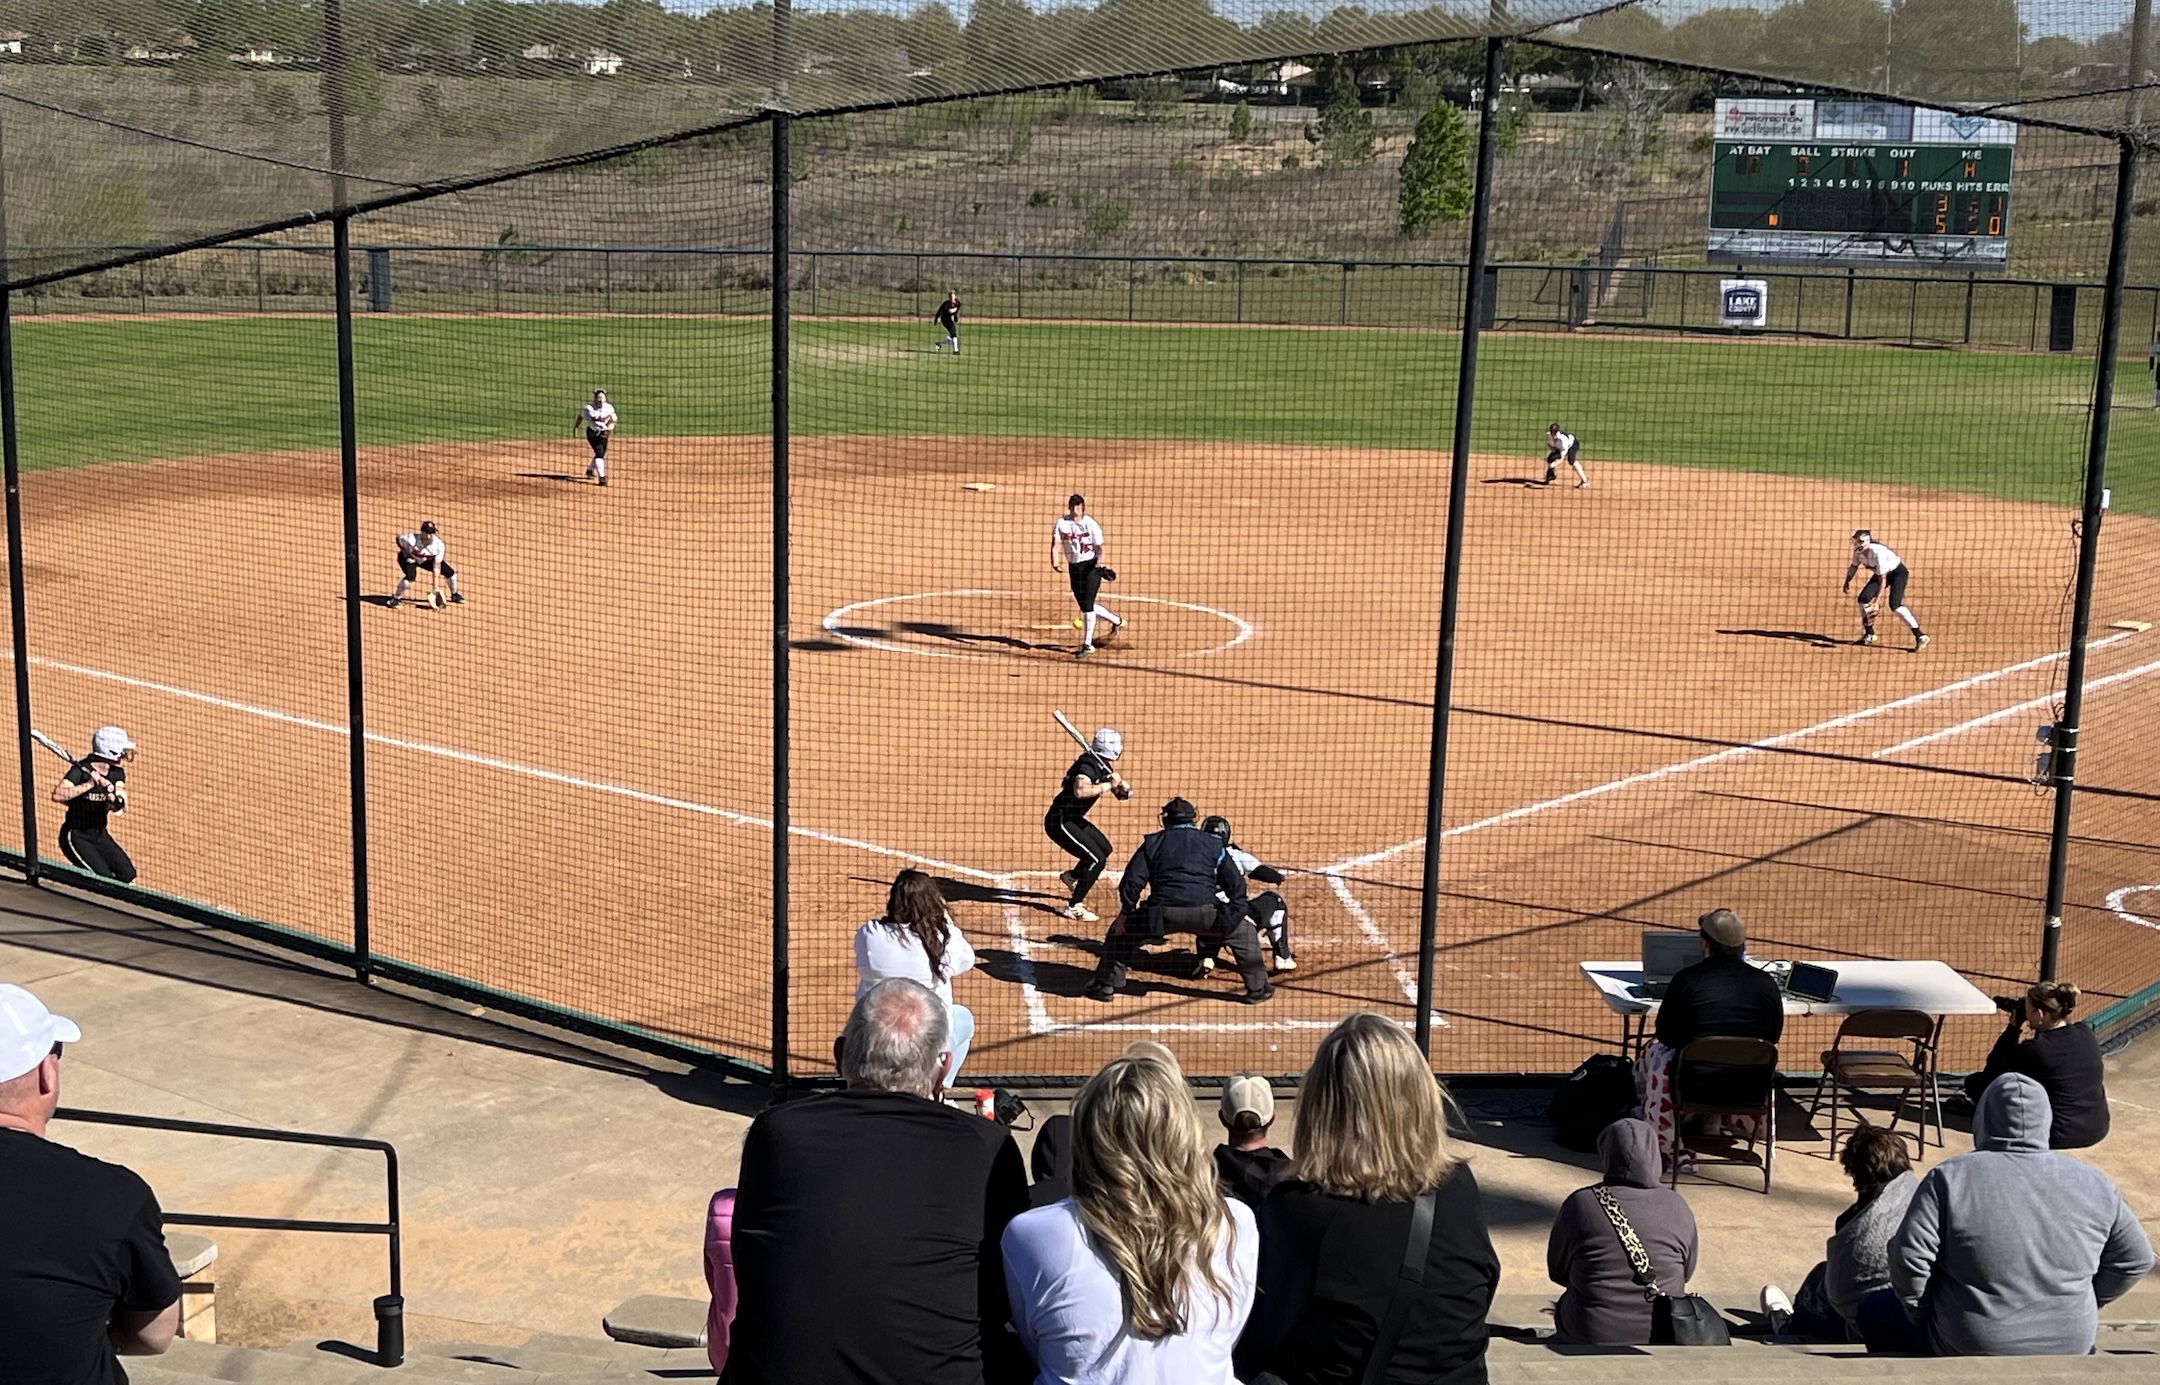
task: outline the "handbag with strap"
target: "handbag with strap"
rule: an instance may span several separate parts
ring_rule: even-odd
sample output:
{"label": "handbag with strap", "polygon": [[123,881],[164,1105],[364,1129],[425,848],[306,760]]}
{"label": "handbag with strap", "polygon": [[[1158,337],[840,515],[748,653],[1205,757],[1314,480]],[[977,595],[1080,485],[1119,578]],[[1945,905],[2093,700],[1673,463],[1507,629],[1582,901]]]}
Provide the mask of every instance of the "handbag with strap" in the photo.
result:
{"label": "handbag with strap", "polygon": [[1645,1246],[1622,1212],[1609,1187],[1601,1184],[1595,1188],[1595,1197],[1614,1228],[1631,1267],[1633,1277],[1652,1309],[1651,1345],[1730,1346],[1730,1328],[1716,1308],[1700,1295],[1670,1296],[1658,1291],[1655,1272]]}

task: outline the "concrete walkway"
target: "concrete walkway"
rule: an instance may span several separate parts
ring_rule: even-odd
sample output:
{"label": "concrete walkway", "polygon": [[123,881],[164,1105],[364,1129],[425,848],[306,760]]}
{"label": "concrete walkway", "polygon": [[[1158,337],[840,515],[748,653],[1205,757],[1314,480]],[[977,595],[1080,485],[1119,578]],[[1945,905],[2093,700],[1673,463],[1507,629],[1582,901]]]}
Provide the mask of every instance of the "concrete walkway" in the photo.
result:
{"label": "concrete walkway", "polygon": [[[638,1293],[699,1296],[701,1215],[710,1191],[733,1182],[742,1135],[766,1092],[632,1055],[567,1044],[443,1002],[360,987],[305,962],[236,945],[211,933],[133,917],[59,892],[0,882],[0,979],[28,986],[85,1030],[62,1066],[65,1105],[382,1138],[397,1144],[403,1163],[409,1337],[518,1344],[536,1331],[596,1337],[603,1312]],[[57,1139],[138,1169],[169,1210],[371,1220],[381,1216],[381,1159],[374,1156],[74,1124],[54,1127]],[[372,1342],[369,1301],[386,1287],[380,1239],[223,1230],[217,1273],[221,1340],[269,1347],[311,1335]],[[1683,1182],[1702,1228],[1700,1288],[1747,1297],[1766,1279],[1792,1287],[1819,1255],[1832,1218],[1850,1196],[1820,1140],[1785,1146],[1767,1199],[1736,1168],[1727,1183]],[[1589,1159],[1557,1149],[1543,1123],[1544,1092],[1467,1086],[1460,1092],[1509,1294],[1545,1292],[1544,1238],[1560,1199],[1595,1176]],[[2160,1045],[2149,1042],[2110,1064],[2116,1131],[2091,1158],[2113,1176],[2151,1226],[2160,1226]],[[1951,1153],[1970,1145],[1953,1130]]]}

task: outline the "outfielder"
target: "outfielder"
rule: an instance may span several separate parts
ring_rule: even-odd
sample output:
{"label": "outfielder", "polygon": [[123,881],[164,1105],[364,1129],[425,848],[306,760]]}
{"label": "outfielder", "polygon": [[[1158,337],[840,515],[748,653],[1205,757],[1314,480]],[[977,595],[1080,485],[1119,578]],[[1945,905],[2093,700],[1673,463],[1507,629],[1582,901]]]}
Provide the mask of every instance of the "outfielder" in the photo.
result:
{"label": "outfielder", "polygon": [[94,732],[90,755],[74,763],[50,796],[67,810],[58,841],[67,860],[86,872],[131,884],[138,873],[129,856],[107,831],[110,815],[125,811],[127,802],[125,762],[133,757],[136,747],[124,729],[107,725]]}
{"label": "outfielder", "polygon": [[1871,575],[1857,595],[1863,629],[1859,643],[1866,646],[1876,644],[1875,618],[1878,608],[1877,599],[1887,585],[1889,604],[1893,612],[1914,634],[1913,653],[1932,642],[1905,601],[1911,570],[1893,550],[1873,540],[1871,531],[1862,528],[1852,534],[1853,554],[1841,589],[1850,595],[1850,584],[1860,570],[1867,569]]}
{"label": "outfielder", "polygon": [[[1286,900],[1272,887],[1247,901],[1246,914],[1259,936],[1267,941],[1273,957],[1273,970],[1278,973],[1294,970],[1297,966],[1292,952]],[[1224,816],[1212,815],[1201,821],[1201,829],[1221,840],[1231,860],[1245,878],[1271,887],[1281,885],[1286,878],[1281,870],[1265,864],[1234,843],[1231,822]],[[1200,944],[1195,978],[1213,972],[1218,945]]]}
{"label": "outfielder", "polygon": [[606,467],[609,443],[618,421],[617,410],[609,403],[604,389],[594,389],[591,403],[582,406],[573,424],[582,427],[592,455],[584,476],[597,479],[598,486],[604,487],[608,484]]}
{"label": "outfielder", "polygon": [[1578,489],[1588,487],[1588,481],[1579,457],[1579,438],[1563,430],[1557,421],[1549,424],[1546,439],[1548,446],[1544,483],[1549,486],[1557,480],[1557,465],[1564,461],[1578,477]]}
{"label": "outfielder", "polygon": [[397,560],[401,576],[386,604],[395,610],[419,572],[424,569],[449,584],[451,602],[463,604],[464,599],[458,588],[456,570],[447,562],[445,546],[434,521],[424,519],[417,531],[396,536]]}
{"label": "outfielder", "polygon": [[1113,634],[1123,630],[1127,621],[1097,604],[1101,582],[1115,579],[1115,572],[1101,563],[1105,535],[1097,521],[1087,515],[1085,498],[1077,493],[1069,496],[1067,512],[1054,524],[1050,563],[1054,573],[1060,570],[1060,556],[1064,558],[1071,590],[1079,609],[1083,632],[1082,644],[1074,657],[1084,660],[1095,652],[1095,631],[1098,617],[1108,622]]}
{"label": "outfielder", "polygon": [[958,336],[961,302],[955,288],[937,308],[934,316],[936,324],[945,335],[945,339],[939,346],[940,352],[948,345],[955,356],[961,351]]}
{"label": "outfielder", "polygon": [[1083,922],[1094,922],[1099,917],[1084,906],[1086,897],[1107,865],[1113,846],[1102,830],[1087,820],[1096,800],[1107,793],[1122,801],[1129,798],[1133,789],[1111,766],[1122,754],[1122,738],[1115,729],[1106,727],[1096,730],[1089,747],[1066,771],[1059,793],[1045,814],[1044,829],[1053,842],[1076,859],[1076,865],[1058,876],[1071,893],[1063,916]]}
{"label": "outfielder", "polygon": [[1181,797],[1170,800],[1160,811],[1161,830],[1146,837],[1129,862],[1119,884],[1120,912],[1105,935],[1099,968],[1084,994],[1099,1003],[1111,1000],[1125,985],[1130,961],[1145,943],[1160,940],[1169,933],[1190,932],[1201,948],[1227,947],[1245,983],[1242,1003],[1259,1004],[1274,997],[1247,908],[1244,879],[1221,840],[1197,827],[1195,806]]}

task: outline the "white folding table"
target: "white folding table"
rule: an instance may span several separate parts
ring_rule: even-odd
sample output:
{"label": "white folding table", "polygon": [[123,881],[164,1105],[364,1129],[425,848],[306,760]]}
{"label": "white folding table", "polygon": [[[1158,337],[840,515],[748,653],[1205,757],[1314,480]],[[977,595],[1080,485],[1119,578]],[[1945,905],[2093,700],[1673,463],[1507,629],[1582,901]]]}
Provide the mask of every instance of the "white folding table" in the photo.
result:
{"label": "white folding table", "polygon": [[[1783,1005],[1787,1016],[1844,1016],[1866,1010],[1909,1009],[1934,1016],[1938,1041],[1944,1017],[1955,1014],[1987,1015],[1997,1012],[1992,1000],[1948,965],[1938,960],[1835,960],[1816,962],[1838,972],[1832,997],[1826,1001],[1807,1001],[1786,994]],[[1584,977],[1623,1024],[1622,1056],[1632,1057],[1647,1038],[1661,1001],[1643,994],[1641,961],[1584,961],[1578,964]]]}

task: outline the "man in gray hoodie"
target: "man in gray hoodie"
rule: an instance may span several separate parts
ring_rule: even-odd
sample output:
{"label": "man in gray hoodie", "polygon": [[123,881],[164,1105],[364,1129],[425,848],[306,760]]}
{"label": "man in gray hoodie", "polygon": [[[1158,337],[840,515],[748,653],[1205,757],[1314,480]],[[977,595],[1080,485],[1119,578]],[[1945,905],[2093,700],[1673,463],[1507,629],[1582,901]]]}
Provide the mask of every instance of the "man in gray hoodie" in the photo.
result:
{"label": "man in gray hoodie", "polygon": [[[2084,1355],[2095,1347],[2099,1307],[2121,1296],[2152,1268],[2155,1256],[2145,1233],[2113,1183],[2098,1169],[2048,1148],[2052,1114],[2044,1089],[2031,1078],[2015,1073],[1998,1078],[1981,1097],[1974,1118],[1975,1151],[1946,1161],[1924,1177],[1889,1248],[1890,1289],[1863,1298],[1860,1316],[1871,1349],[1912,1349],[1942,1355]],[[1882,1331],[1885,1300],[1892,1292],[1916,1335],[1902,1344]]]}

